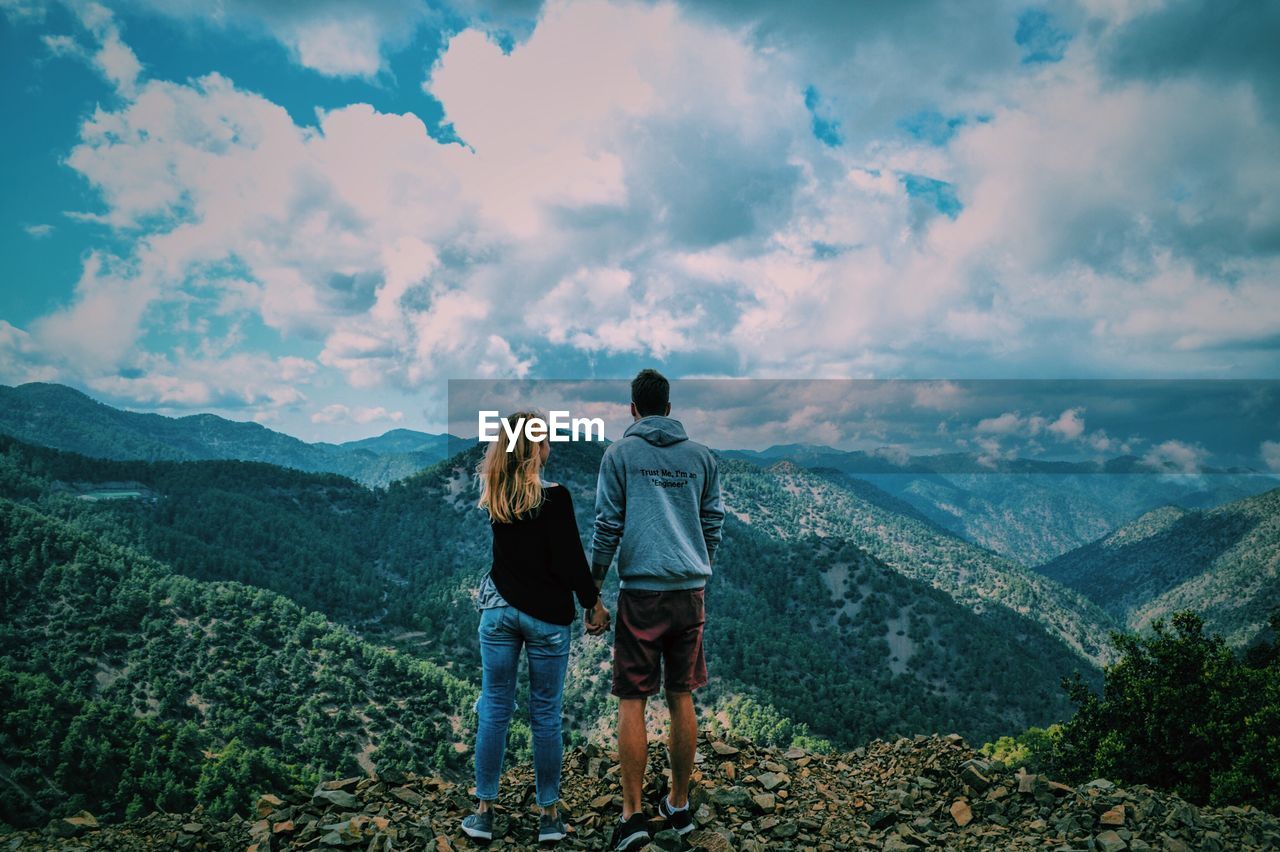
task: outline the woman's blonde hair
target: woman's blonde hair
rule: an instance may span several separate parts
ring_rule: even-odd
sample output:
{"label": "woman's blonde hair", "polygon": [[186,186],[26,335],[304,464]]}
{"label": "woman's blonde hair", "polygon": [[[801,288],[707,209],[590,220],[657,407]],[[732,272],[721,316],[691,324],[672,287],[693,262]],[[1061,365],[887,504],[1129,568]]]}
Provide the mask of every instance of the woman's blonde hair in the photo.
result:
{"label": "woman's blonde hair", "polygon": [[[522,427],[518,433],[515,444],[509,451],[506,435],[491,443],[476,469],[476,475],[480,482],[480,495],[477,506],[487,509],[491,521],[510,523],[536,510],[543,501],[543,491],[540,474],[542,466],[541,443],[530,441]],[[535,411],[522,411],[507,415],[505,419],[513,425],[542,415]]]}

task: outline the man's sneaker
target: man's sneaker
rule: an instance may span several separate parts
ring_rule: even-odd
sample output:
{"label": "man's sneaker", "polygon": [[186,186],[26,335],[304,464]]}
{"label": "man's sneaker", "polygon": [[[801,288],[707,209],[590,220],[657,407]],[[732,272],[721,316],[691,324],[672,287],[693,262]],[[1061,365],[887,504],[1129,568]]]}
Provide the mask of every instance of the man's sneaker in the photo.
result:
{"label": "man's sneaker", "polygon": [[639,849],[646,845],[651,838],[646,819],[642,812],[638,812],[630,818],[617,824],[610,844],[610,848],[619,852]]}
{"label": "man's sneaker", "polygon": [[538,842],[556,842],[566,838],[567,832],[562,818],[558,813],[555,817],[542,812],[540,816]]}
{"label": "man's sneaker", "polygon": [[473,813],[467,816],[461,823],[462,829],[470,838],[484,840],[493,840],[493,810],[482,813]]}
{"label": "man's sneaker", "polygon": [[669,827],[683,836],[694,830],[694,826],[688,805],[679,810],[673,810],[669,804],[667,794],[663,794],[660,799],[658,807],[659,814],[666,819]]}

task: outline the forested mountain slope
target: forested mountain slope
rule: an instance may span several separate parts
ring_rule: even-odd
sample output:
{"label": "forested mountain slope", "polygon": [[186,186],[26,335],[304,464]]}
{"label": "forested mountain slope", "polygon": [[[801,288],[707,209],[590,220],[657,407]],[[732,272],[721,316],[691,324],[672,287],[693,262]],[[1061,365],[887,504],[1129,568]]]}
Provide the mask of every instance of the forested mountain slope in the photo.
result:
{"label": "forested mountain slope", "polygon": [[30,506],[0,496],[0,764],[0,812],[9,824],[43,822],[52,807],[73,811],[83,806],[104,817],[205,806],[225,815],[246,810],[253,787],[313,784],[317,778],[368,771],[378,769],[454,770],[471,735],[474,688],[429,662],[378,648],[278,594],[238,583],[205,583],[174,574],[160,562]]}
{"label": "forested mountain slope", "polygon": [[1161,507],[1146,514],[1106,536],[1046,564],[1041,570],[1047,575],[1083,593],[1136,629],[1180,609],[1192,609],[1201,615],[1210,629],[1223,635],[1234,644],[1246,644],[1264,630],[1270,613],[1280,605],[1280,488],[1207,510],[1190,511],[1174,506]]}
{"label": "forested mountain slope", "polygon": [[764,471],[741,461],[728,461],[723,476],[727,503],[738,518],[785,541],[808,535],[847,540],[883,561],[897,572],[930,585],[950,595],[956,601],[981,614],[995,605],[1035,620],[1051,634],[1095,663],[1109,660],[1108,634],[1119,622],[1082,595],[993,552],[952,535],[928,521],[897,512],[881,501],[847,488],[838,476],[806,470],[790,462],[781,462]]}

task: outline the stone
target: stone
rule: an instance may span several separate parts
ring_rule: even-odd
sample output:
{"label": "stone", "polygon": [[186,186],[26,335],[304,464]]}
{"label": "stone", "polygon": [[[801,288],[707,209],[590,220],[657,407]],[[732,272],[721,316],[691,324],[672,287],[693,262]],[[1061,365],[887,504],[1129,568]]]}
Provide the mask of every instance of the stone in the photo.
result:
{"label": "stone", "polygon": [[97,829],[99,825],[95,817],[87,811],[82,810],[72,816],[54,820],[48,827],[56,837],[65,838],[76,837],[91,829]]}
{"label": "stone", "polygon": [[709,800],[718,807],[744,807],[751,801],[750,796],[745,789],[739,786],[732,787],[718,787],[712,790],[708,795]]}
{"label": "stone", "polygon": [[1106,830],[1097,835],[1094,839],[1096,845],[1100,852],[1123,852],[1127,847],[1126,842],[1113,830]]}
{"label": "stone", "polygon": [[668,852],[675,852],[683,848],[683,842],[679,833],[672,829],[665,829],[654,834],[651,841],[651,845]]}
{"label": "stone", "polygon": [[[929,849],[1092,852],[1190,852],[1280,848],[1280,818],[1252,807],[1195,807],[1168,791],[1097,784],[1077,790],[986,759],[965,744],[940,737],[909,737],[893,742],[876,740],[836,756],[760,746],[726,735],[723,743],[737,751],[732,759],[715,759],[709,746],[691,781],[690,804],[696,827],[684,840],[686,849],[719,852],[847,852],[876,849],[917,850]],[[337,779],[342,789],[317,788],[318,797],[282,791],[256,798],[248,819],[214,820],[200,810],[187,814],[152,813],[131,822],[98,826],[89,837],[58,838],[55,831],[90,831],[56,819],[40,831],[16,831],[4,836],[0,849],[53,848],[219,850],[341,849],[362,852],[452,852],[477,848],[462,833],[457,824],[474,807],[467,784],[405,772],[355,780]],[[560,794],[569,835],[560,845],[566,852],[602,848],[617,821],[621,787],[616,757],[595,745],[567,750]],[[517,762],[504,773],[496,806],[494,852],[532,849],[537,810],[532,766]],[[670,776],[664,742],[650,743],[645,801],[654,800]],[[966,777],[970,768],[988,779],[992,786],[980,793]],[[670,852],[679,846],[666,835],[649,852]],[[1019,775],[1035,778],[1032,791],[1018,795]],[[759,781],[769,773],[784,782],[770,792]],[[650,828],[659,836],[667,827],[650,812]],[[594,759],[604,771],[597,777],[587,770]]]}
{"label": "stone", "polygon": [[972,821],[973,815],[969,804],[963,800],[958,799],[950,806],[949,811],[957,826],[962,827],[966,826]]}
{"label": "stone", "polygon": [[711,831],[697,830],[688,835],[689,846],[694,849],[707,850],[707,852],[733,852],[734,848],[728,839],[722,835]]}
{"label": "stone", "polygon": [[785,783],[785,776],[780,775],[773,772],[765,772],[758,776],[756,781],[768,791],[772,791]]}
{"label": "stone", "polygon": [[1100,817],[1101,824],[1109,826],[1124,826],[1126,817],[1125,806],[1121,804],[1113,807],[1104,812]]}
{"label": "stone", "polygon": [[312,796],[312,803],[320,805],[331,805],[343,808],[353,809],[359,807],[359,801],[355,795],[349,792],[341,791],[319,790]]}
{"label": "stone", "polygon": [[392,789],[391,794],[404,803],[413,807],[417,807],[421,805],[423,801],[422,797],[415,791],[406,786],[403,786]]}
{"label": "stone", "polygon": [[964,782],[979,792],[983,792],[991,786],[991,782],[985,773],[989,771],[985,763],[970,759],[961,765],[960,777]]}
{"label": "stone", "polygon": [[275,811],[283,807],[285,803],[278,797],[270,793],[259,796],[256,805],[256,812],[258,817],[266,817]]}

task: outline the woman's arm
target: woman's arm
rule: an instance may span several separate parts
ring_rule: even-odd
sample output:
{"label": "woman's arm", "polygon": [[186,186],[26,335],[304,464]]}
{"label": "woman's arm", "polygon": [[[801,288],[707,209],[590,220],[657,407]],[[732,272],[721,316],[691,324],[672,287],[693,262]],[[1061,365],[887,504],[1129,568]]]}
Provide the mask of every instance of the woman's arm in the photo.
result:
{"label": "woman's arm", "polygon": [[599,591],[591,575],[579,533],[571,496],[568,488],[564,487],[564,500],[553,500],[554,510],[550,532],[551,540],[551,572],[574,592],[581,606],[587,610],[594,606],[599,597]]}

